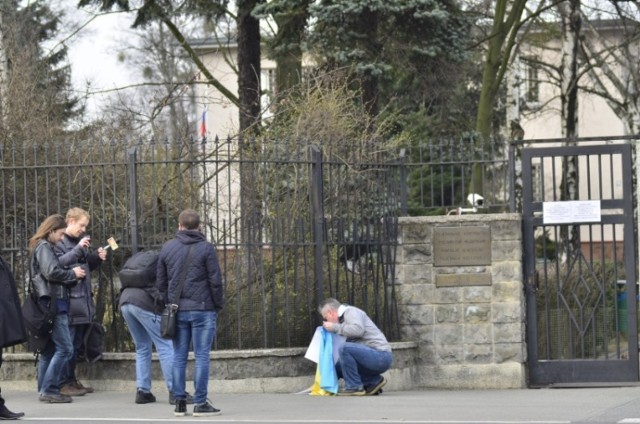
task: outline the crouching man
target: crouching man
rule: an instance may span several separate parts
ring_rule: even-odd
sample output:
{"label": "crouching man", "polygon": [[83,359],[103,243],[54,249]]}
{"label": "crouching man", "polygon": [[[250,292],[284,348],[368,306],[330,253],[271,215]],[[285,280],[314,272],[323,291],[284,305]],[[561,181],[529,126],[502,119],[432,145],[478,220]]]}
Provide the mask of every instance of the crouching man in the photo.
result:
{"label": "crouching man", "polygon": [[351,396],[366,395],[376,395],[382,392],[382,387],[386,384],[386,380],[381,374],[389,369],[393,361],[391,348],[385,336],[364,311],[356,307],[344,304],[333,298],[327,298],[319,304],[319,311],[323,319],[323,326],[326,330],[346,337],[347,341],[339,350],[339,359],[336,365],[337,376],[344,379],[344,389],[338,394]]}

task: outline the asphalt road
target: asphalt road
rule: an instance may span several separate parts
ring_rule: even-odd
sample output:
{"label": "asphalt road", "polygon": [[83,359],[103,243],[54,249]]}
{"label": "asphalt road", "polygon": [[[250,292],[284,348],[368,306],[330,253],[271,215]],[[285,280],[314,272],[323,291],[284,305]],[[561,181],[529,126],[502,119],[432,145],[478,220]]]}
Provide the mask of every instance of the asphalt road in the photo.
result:
{"label": "asphalt road", "polygon": [[[38,401],[37,393],[3,391],[7,406],[14,411],[23,411],[27,415],[21,420],[54,423],[85,423],[102,422],[125,423],[174,423],[190,421],[237,423],[398,423],[455,424],[459,423],[496,424],[614,423],[627,424],[640,423],[640,387],[607,387],[595,388],[453,391],[437,390],[386,392],[379,396],[363,397],[320,397],[297,394],[209,394],[213,404],[222,410],[222,415],[211,417],[173,417],[173,406],[168,404],[166,392],[156,393],[159,401],[153,404],[135,405],[133,393],[113,392],[98,392],[75,398],[72,404],[46,404]],[[193,412],[190,405],[187,413]]]}

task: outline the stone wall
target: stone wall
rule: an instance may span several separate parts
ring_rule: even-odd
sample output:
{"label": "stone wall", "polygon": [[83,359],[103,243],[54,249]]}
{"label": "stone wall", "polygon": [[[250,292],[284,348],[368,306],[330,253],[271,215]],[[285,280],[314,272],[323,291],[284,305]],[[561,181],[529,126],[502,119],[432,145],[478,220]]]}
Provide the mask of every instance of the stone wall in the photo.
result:
{"label": "stone wall", "polygon": [[[210,354],[211,361],[209,389],[211,393],[293,393],[305,390],[313,384],[316,364],[304,358],[306,348],[283,348],[281,349],[235,350],[215,351]],[[135,353],[105,353],[103,359],[93,364],[79,363],[77,370],[78,379],[100,391],[110,390],[135,392]],[[36,369],[33,355],[29,353],[4,353],[0,376],[1,385],[3,390],[36,390]],[[392,368],[385,374],[389,382],[386,388],[390,390],[409,390],[414,388],[414,371],[417,358],[418,346],[415,342],[392,343],[394,362]],[[157,396],[166,392],[157,356],[154,352],[152,366],[152,389]],[[194,355],[190,353],[187,371],[187,380],[193,380]],[[186,389],[193,391],[193,384],[189,381]]]}
{"label": "stone wall", "polygon": [[[493,214],[489,215],[471,215],[401,218],[399,222],[399,246],[396,259],[398,304],[401,327],[402,340],[418,341],[419,358],[416,365],[417,386],[458,389],[497,389],[526,387],[525,303],[522,281],[522,253],[521,216],[516,214]],[[490,235],[490,264],[478,266],[434,266],[434,231],[439,227],[469,227],[469,230],[488,227]],[[448,274],[447,281],[455,283],[444,286],[436,283],[439,274]],[[478,284],[478,276],[486,276],[484,284]]]}

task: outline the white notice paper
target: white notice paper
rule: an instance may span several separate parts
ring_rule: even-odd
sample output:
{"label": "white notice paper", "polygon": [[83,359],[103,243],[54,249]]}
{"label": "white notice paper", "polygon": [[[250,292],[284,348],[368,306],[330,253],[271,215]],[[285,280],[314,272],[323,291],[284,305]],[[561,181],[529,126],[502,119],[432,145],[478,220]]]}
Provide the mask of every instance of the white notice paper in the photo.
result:
{"label": "white notice paper", "polygon": [[576,223],[601,222],[601,200],[586,200],[584,201],[571,201],[543,202],[543,224],[567,224]]}

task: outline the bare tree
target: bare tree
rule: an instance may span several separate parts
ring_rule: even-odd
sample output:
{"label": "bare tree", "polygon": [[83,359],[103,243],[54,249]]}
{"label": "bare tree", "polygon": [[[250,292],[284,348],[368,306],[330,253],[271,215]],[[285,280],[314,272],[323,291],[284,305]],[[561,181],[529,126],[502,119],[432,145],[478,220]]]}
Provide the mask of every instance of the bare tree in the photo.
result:
{"label": "bare tree", "polygon": [[[175,43],[173,37],[161,22],[152,22],[142,31],[134,31],[135,37],[130,41],[123,41],[127,47],[126,51],[131,53],[123,54],[123,60],[139,73],[146,84],[136,89],[136,103],[129,106],[124,103],[126,99],[121,99],[125,110],[129,109],[132,119],[145,119],[141,123],[151,130],[156,137],[167,137],[173,141],[195,133],[195,125],[192,117],[196,115],[194,106],[195,102],[194,83],[197,72],[193,64],[184,53],[183,49]],[[182,28],[188,28],[188,22],[180,22],[182,18],[176,18]]]}
{"label": "bare tree", "polygon": [[[619,2],[611,2],[613,12],[605,16],[611,16],[612,20],[601,20],[583,19],[584,33],[581,44],[582,52],[588,68],[588,81],[580,86],[583,91],[597,95],[604,99],[614,112],[622,121],[628,134],[637,134],[640,130],[640,44],[637,40],[640,35],[640,25],[638,21],[638,13],[640,6],[637,2],[628,2],[626,9]],[[602,12],[598,11],[598,16],[602,16]]]}
{"label": "bare tree", "polygon": [[[476,130],[480,136],[487,139],[491,138],[494,111],[494,107],[504,78],[511,61],[512,55],[516,46],[518,32],[522,24],[522,17],[527,0],[496,0],[494,8],[491,30],[486,39],[487,47],[483,69],[482,83],[476,121]],[[474,193],[483,194],[483,172],[482,165],[474,164],[469,190]]]}

